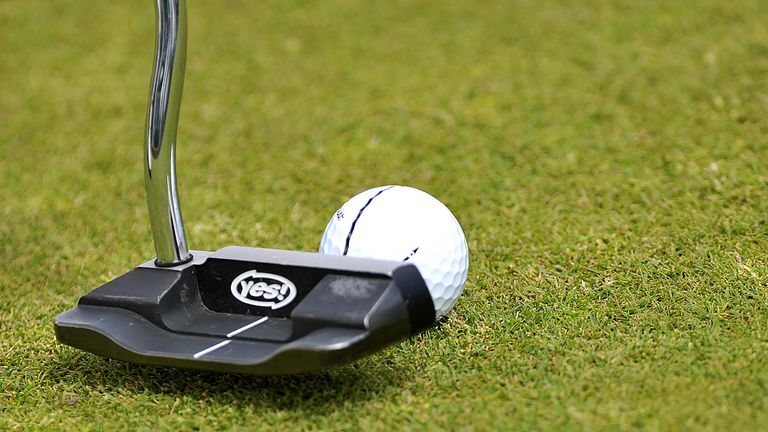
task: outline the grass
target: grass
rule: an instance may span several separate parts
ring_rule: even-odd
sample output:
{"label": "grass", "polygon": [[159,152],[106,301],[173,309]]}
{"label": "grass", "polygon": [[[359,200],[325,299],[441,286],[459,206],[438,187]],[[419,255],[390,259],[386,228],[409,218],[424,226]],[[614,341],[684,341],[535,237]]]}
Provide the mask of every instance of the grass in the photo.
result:
{"label": "grass", "polygon": [[768,423],[768,96],[768,5],[761,1],[449,1],[194,1],[189,4],[189,56],[179,136],[180,191],[192,247],[209,251],[232,243],[314,251],[331,212],[355,193],[378,184],[408,184],[428,191],[451,207],[464,227],[471,250],[470,276],[457,307],[438,328],[349,366],[306,376],[261,378],[142,367],[96,357],[55,343],[52,317],[73,305],[81,294],[153,256],[143,193],[140,154],[154,35],[152,2],[67,2],[59,0],[9,0],[0,6],[0,311],[0,430],[336,429],[341,430],[765,430]]}

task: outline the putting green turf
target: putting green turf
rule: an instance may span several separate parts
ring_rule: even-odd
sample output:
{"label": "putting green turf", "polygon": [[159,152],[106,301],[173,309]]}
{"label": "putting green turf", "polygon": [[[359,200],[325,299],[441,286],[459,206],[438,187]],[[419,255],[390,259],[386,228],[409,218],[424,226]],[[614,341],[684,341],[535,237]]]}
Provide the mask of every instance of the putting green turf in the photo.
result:
{"label": "putting green turf", "polygon": [[0,8],[0,429],[262,429],[621,430],[625,429],[756,430],[768,426],[768,24],[768,3],[761,1],[448,1],[190,1],[188,67],[179,134],[179,188],[192,247],[207,250],[235,244],[315,251],[328,217],[347,198],[371,186],[394,183],[422,188],[448,204],[464,227],[471,251],[470,276],[458,305],[438,328],[349,366],[307,376],[260,378],[143,367],[105,359],[56,344],[51,321],[87,291],[153,256],[144,199],[141,154],[146,98],[154,44],[154,12],[150,1],[6,0]]}

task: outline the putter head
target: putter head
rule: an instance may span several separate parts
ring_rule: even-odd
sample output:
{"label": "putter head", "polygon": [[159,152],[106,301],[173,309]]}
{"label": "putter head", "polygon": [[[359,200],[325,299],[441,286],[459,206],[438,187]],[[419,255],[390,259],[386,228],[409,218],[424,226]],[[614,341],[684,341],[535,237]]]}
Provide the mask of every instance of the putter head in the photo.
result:
{"label": "putter head", "polygon": [[116,359],[143,364],[262,375],[273,375],[309,372],[347,363],[428,328],[435,323],[435,311],[428,288],[413,264],[312,253],[231,246],[215,252],[195,252],[193,261],[176,267],[160,267],[150,261],[84,295],[76,307],[57,316],[54,323],[57,338],[62,343],[93,353]]}

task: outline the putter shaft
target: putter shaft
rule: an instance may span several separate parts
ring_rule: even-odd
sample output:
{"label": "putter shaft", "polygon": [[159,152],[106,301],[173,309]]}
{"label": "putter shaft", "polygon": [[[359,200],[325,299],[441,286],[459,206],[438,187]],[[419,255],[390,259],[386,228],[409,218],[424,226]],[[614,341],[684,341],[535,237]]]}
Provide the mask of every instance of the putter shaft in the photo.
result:
{"label": "putter shaft", "polygon": [[178,122],[185,70],[187,33],[186,24],[186,7],[185,0],[156,0],[157,36],[154,67],[150,89],[146,127],[145,158],[145,184],[150,221],[157,255],[156,264],[163,266],[174,266],[188,261],[191,257],[186,242],[177,190],[175,170],[175,150]]}

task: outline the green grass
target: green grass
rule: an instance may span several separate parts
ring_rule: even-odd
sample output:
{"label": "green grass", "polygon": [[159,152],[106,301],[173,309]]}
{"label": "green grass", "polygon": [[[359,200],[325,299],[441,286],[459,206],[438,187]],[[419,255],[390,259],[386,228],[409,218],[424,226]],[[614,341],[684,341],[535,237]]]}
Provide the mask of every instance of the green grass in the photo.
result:
{"label": "green grass", "polygon": [[768,417],[768,3],[761,1],[407,1],[190,1],[188,68],[179,135],[180,192],[191,245],[209,251],[232,243],[314,251],[328,218],[341,203],[363,189],[391,182],[428,190],[451,208],[464,227],[471,250],[470,276],[458,305],[438,328],[349,366],[306,376],[261,378],[144,367],[104,359],[60,345],[54,339],[52,320],[83,293],[153,256],[142,185],[141,154],[145,108],[154,43],[154,12],[150,1],[5,0],[0,9],[0,430],[222,429],[461,430],[766,430]]}

